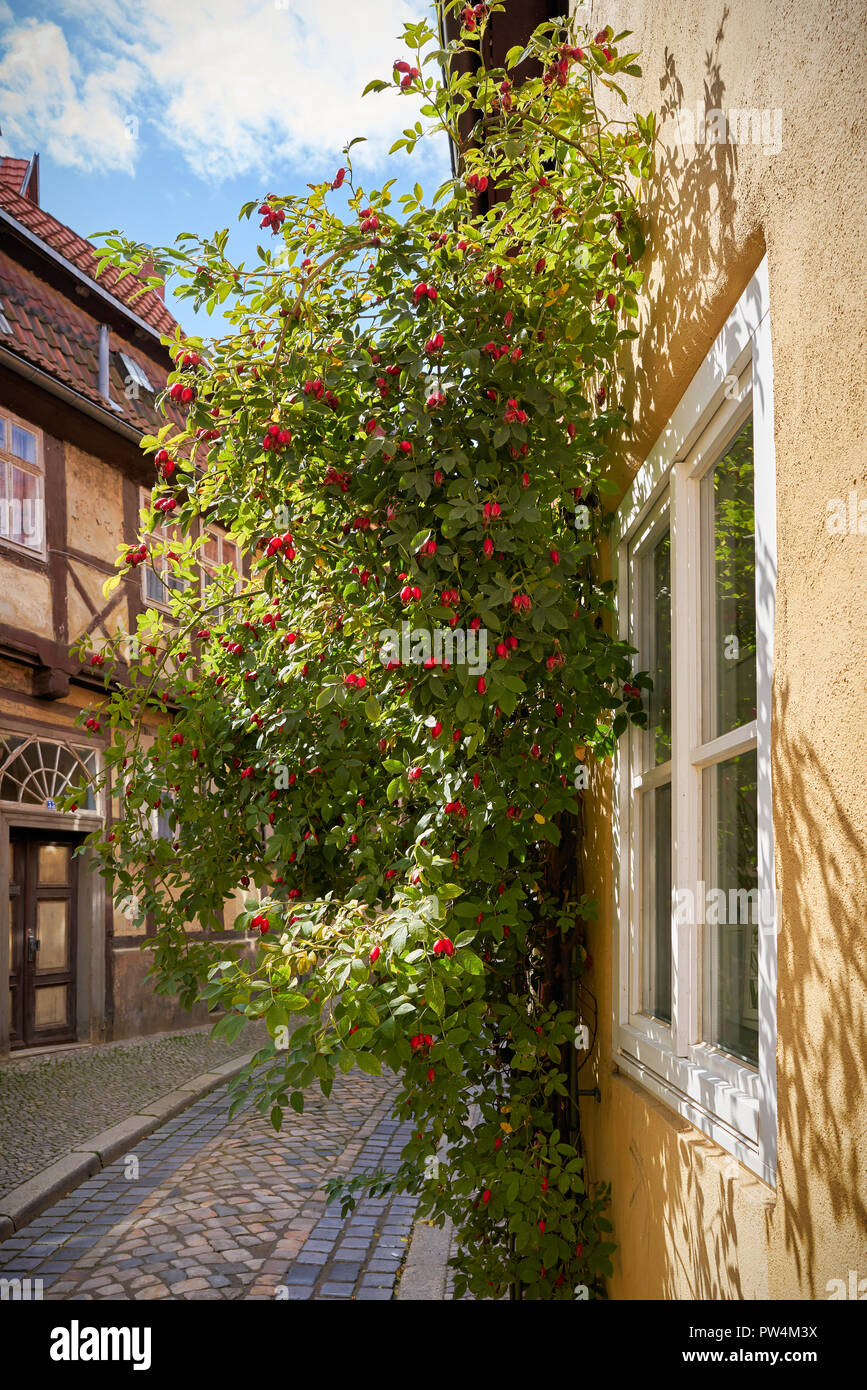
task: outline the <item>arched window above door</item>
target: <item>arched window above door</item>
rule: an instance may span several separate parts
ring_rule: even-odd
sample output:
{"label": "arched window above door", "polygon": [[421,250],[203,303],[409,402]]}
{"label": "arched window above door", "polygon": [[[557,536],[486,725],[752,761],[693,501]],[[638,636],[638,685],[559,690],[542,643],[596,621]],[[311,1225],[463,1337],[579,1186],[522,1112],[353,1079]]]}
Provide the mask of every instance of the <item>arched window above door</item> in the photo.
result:
{"label": "arched window above door", "polygon": [[0,802],[12,802],[56,811],[68,787],[85,783],[86,789],[79,804],[81,810],[98,811],[94,790],[89,784],[96,772],[96,754],[94,750],[75,746],[63,740],[27,735],[0,732]]}

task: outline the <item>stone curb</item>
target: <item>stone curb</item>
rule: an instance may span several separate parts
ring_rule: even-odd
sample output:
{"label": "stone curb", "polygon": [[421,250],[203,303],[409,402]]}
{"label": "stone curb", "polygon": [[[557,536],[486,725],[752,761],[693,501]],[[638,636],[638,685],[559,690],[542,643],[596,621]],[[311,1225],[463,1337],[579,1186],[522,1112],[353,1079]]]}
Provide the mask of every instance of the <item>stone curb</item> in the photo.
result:
{"label": "stone curb", "polygon": [[226,1082],[243,1069],[256,1053],[252,1052],[192,1078],[160,1097],[144,1105],[135,1114],[82,1142],[67,1154],[0,1197],[0,1241],[7,1238],[81,1183],[129,1151],[134,1144],[183,1111],[195,1101]]}
{"label": "stone curb", "polygon": [[423,1221],[417,1221],[413,1228],[412,1236],[396,1295],[397,1300],[423,1301],[444,1301],[446,1297],[447,1262],[450,1254],[453,1227],[450,1221],[442,1228],[431,1226]]}

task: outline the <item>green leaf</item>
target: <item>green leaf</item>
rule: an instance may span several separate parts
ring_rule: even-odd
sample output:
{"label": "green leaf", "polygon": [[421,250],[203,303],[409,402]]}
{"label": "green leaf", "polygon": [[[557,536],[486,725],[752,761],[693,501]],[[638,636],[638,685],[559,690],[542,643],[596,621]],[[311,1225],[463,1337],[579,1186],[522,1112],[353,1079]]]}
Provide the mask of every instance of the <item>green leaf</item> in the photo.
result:
{"label": "green leaf", "polygon": [[285,1027],[288,1021],[288,1014],[285,1008],[277,1003],[273,1003],[268,1009],[265,1016],[269,1033],[273,1036],[279,1028]]}
{"label": "green leaf", "polygon": [[428,982],[425,991],[428,1004],[439,1017],[443,1015],[445,1004],[445,998],[443,985],[437,976],[432,976]]}
{"label": "green leaf", "polygon": [[232,1012],[225,1015],[218,1022],[212,1030],[211,1037],[215,1038],[219,1037],[231,1042],[238,1037],[245,1025],[246,1019],[244,1015]]}
{"label": "green leaf", "polygon": [[436,891],[438,896],[450,899],[458,898],[464,892],[463,888],[456,884],[452,883],[446,883],[438,886]]}
{"label": "green leaf", "polygon": [[483,962],[475,953],[470,950],[463,950],[460,957],[460,961],[464,970],[471,974],[482,975],[486,972]]}
{"label": "green leaf", "polygon": [[290,1012],[297,1012],[306,1008],[309,1002],[307,996],[298,992],[291,992],[280,996],[280,1002],[284,1008]]}

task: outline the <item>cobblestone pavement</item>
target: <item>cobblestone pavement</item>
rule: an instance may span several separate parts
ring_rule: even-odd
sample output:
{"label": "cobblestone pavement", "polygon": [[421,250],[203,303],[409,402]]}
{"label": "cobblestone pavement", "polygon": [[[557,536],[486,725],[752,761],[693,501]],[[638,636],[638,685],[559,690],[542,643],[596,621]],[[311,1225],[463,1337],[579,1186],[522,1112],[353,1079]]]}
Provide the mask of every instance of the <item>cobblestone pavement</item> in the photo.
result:
{"label": "cobblestone pavement", "polygon": [[180,1034],[83,1047],[50,1056],[15,1056],[0,1063],[0,1195],[22,1182],[93,1135],[125,1119],[146,1104],[197,1075],[258,1047],[262,1032],[247,1028],[233,1044],[209,1038],[210,1026]]}
{"label": "cobblestone pavement", "polygon": [[337,1203],[326,1209],[323,1178],[372,1169],[394,1170],[410,1127],[390,1117],[395,1079],[354,1075],[338,1075],[330,1098],[310,1092],[302,1116],[287,1112],[279,1135],[258,1112],[247,1108],[228,1123],[226,1088],[207,1095],[137,1144],[134,1150],[88,1180],[0,1246],[0,1278],[43,1279],[42,1296],[48,1299],[350,1299],[378,1301],[390,1300],[412,1227],[414,1198],[363,1199],[344,1221]]}

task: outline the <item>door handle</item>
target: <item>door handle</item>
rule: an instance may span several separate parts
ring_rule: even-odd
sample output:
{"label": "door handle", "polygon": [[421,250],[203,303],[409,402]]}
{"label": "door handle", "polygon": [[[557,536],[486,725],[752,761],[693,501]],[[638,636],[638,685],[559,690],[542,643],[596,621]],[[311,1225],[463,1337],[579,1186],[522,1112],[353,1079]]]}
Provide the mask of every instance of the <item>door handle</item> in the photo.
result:
{"label": "door handle", "polygon": [[36,960],[36,955],[40,947],[40,940],[31,934],[28,934],[27,941],[27,957],[28,963],[32,963]]}

